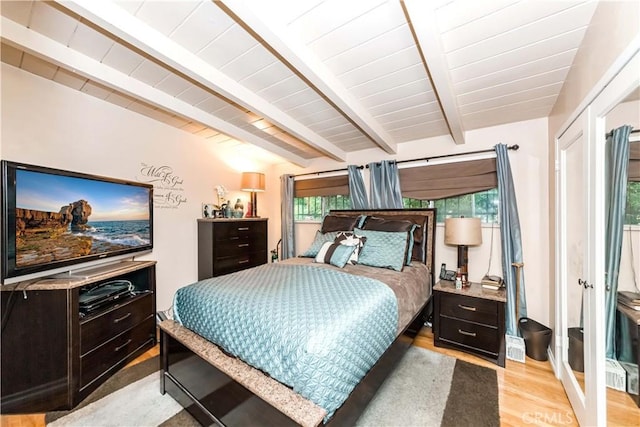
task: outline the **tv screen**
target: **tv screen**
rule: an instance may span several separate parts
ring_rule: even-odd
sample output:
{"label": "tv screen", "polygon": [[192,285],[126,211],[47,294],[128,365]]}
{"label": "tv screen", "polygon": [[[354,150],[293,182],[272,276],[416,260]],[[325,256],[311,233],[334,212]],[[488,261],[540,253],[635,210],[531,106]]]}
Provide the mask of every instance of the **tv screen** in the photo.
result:
{"label": "tv screen", "polygon": [[147,184],[11,162],[2,161],[2,279],[43,272],[107,257],[151,250],[153,246],[153,186]]}

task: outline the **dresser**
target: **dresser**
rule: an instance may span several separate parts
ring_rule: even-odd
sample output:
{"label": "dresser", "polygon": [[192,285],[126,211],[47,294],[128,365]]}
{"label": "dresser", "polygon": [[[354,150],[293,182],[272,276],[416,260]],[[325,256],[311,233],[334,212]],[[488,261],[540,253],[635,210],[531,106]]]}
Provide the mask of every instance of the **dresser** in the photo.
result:
{"label": "dresser", "polygon": [[267,218],[246,218],[244,219],[198,219],[198,280],[209,278],[261,265],[267,263]]}
{"label": "dresser", "polygon": [[[156,344],[155,261],[124,261],[78,275],[62,278],[43,279],[30,283],[1,286],[2,313],[8,312],[2,333],[0,407],[2,413],[39,413],[73,408],[118,370]],[[116,280],[124,280],[131,283],[131,292],[110,301],[89,312],[80,312],[79,298],[83,293]]]}
{"label": "dresser", "polygon": [[472,283],[468,286],[461,289],[456,289],[454,283],[449,281],[439,281],[433,289],[434,295],[434,320],[433,329],[435,346],[456,349],[471,353],[493,362],[502,367],[505,367],[505,309],[506,295],[504,290],[487,290],[477,283]]}

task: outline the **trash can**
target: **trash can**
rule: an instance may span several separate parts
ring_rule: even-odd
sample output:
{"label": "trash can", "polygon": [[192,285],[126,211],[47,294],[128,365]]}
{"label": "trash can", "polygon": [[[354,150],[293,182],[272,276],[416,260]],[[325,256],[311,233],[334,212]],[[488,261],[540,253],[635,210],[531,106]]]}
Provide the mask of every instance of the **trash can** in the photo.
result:
{"label": "trash can", "polygon": [[580,372],[584,372],[584,354],[583,345],[584,339],[583,328],[579,327],[575,327],[571,328],[568,328],[568,359],[570,367],[575,371]]}
{"label": "trash can", "polygon": [[519,319],[519,326],[520,332],[525,342],[526,355],[531,358],[540,361],[545,361],[548,359],[547,350],[551,340],[552,330],[549,328],[531,319],[525,317]]}

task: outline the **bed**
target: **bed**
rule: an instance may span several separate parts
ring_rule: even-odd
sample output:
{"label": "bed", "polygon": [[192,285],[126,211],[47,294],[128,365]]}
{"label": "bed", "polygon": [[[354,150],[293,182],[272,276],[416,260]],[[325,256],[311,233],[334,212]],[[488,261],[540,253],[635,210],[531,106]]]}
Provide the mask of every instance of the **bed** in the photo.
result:
{"label": "bed", "polygon": [[[413,341],[427,316],[434,276],[435,209],[411,210],[366,210],[332,211],[323,223],[311,247],[299,257],[201,281],[180,289],[175,296],[172,318],[160,321],[161,361],[161,392],[170,394],[203,425],[353,425],[384,380]],[[387,256],[380,244],[402,246],[394,243],[404,231],[406,246],[402,255]]]}

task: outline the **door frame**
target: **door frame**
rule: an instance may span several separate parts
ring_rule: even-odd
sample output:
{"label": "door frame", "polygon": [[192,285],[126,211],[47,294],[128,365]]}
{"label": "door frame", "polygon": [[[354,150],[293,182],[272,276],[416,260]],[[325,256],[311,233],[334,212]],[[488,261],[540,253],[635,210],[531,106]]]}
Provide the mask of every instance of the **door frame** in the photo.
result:
{"label": "door frame", "polygon": [[[634,90],[640,86],[640,36],[635,38],[595,86],[555,137],[556,203],[556,252],[555,256],[556,302],[555,312],[557,329],[555,354],[560,356],[554,366],[556,375],[562,382],[580,424],[606,426],[606,374],[604,309],[605,299],[604,267],[605,247],[605,209],[604,164],[606,136],[606,115]],[[591,233],[586,261],[589,266],[585,279],[594,288],[588,288],[585,315],[585,325],[593,332],[584,336],[585,368],[585,387],[584,394],[575,380],[564,365],[568,355],[568,337],[566,311],[562,301],[567,298],[561,272],[562,253],[561,238],[562,210],[560,173],[559,140],[575,125],[581,127],[586,140],[588,178],[589,200],[586,206]]]}

